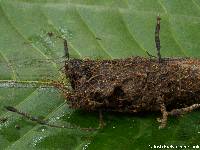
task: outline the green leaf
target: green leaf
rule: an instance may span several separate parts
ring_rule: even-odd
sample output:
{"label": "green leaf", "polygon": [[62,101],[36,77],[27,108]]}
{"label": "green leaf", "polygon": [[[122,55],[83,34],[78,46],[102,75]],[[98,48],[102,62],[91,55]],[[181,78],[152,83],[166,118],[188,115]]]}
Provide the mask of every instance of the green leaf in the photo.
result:
{"label": "green leaf", "polygon": [[200,1],[196,0],[95,0],[66,0],[0,0],[0,80],[1,84],[0,89],[0,118],[8,118],[6,122],[0,124],[0,149],[98,149],[150,149],[151,146],[160,145],[188,146],[192,147],[198,144],[200,139],[200,127],[199,123],[200,117],[200,112],[196,111],[179,118],[169,117],[167,128],[159,130],[156,119],[161,114],[147,114],[143,116],[132,115],[128,114],[104,113],[104,120],[107,126],[101,130],[91,132],[83,131],[78,128],[72,129],[61,129],[42,126],[28,120],[14,113],[8,112],[4,109],[4,106],[10,105],[24,111],[43,118],[57,124],[75,124],[82,127],[98,127],[98,113],[70,109],[58,91],[52,88],[21,87],[11,86],[2,82],[12,80],[21,81],[28,83],[36,81],[51,80],[61,80],[63,75],[59,70],[62,65],[59,58],[63,57],[63,45],[62,41],[54,36],[50,38],[47,33],[50,32],[58,34],[68,39],[71,58],[102,58],[107,59],[120,58],[124,58],[132,56],[147,56],[146,51],[153,55],[156,55],[154,39],[155,21],[157,15],[161,15],[161,53],[163,57],[200,57],[200,34],[199,30],[200,24]]}

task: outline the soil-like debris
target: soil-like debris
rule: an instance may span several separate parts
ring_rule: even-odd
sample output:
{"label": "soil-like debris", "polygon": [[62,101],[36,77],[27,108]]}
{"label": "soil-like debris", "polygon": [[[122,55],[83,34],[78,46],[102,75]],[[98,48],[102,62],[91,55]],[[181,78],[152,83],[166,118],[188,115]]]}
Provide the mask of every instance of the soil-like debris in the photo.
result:
{"label": "soil-like debris", "polygon": [[160,111],[160,104],[163,103],[166,107],[167,111],[174,109],[186,107],[199,102],[200,100],[200,60],[186,58],[184,59],[167,59],[159,63],[155,58],[155,60],[139,57],[131,57],[133,58],[110,60],[88,60],[73,59],[68,61],[67,68],[67,73],[73,90],[70,93],[67,98],[72,108],[82,108],[88,110],[104,110],[122,112],[129,112],[129,113],[145,111]]}

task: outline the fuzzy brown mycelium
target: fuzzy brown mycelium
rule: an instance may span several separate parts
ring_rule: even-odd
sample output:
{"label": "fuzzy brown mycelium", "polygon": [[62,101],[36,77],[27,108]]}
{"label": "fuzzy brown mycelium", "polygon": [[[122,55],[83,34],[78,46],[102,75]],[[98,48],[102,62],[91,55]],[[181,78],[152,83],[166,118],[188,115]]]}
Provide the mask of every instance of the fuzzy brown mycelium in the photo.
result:
{"label": "fuzzy brown mycelium", "polygon": [[[73,59],[69,60],[66,67],[67,71],[66,72],[69,78],[72,88],[67,97],[69,103],[72,108],[80,108],[88,110],[99,110],[134,113],[134,112],[157,111],[161,111],[164,117],[166,112],[176,115],[176,113],[181,114],[180,109],[191,106],[200,102],[200,61],[197,59],[184,58],[170,59],[164,59],[159,64],[158,60],[140,57],[133,57],[125,59],[105,60],[93,60],[85,59],[87,60]],[[192,109],[186,111],[191,111]]]}

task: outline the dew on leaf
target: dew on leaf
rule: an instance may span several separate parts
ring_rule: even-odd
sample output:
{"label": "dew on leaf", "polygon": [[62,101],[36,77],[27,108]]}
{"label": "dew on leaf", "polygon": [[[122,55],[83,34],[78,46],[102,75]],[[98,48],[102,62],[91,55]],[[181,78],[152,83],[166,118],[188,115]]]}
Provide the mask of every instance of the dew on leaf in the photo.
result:
{"label": "dew on leaf", "polygon": [[59,27],[59,31],[61,35],[60,35],[62,39],[69,39],[67,40],[72,39],[73,35],[71,30],[70,32],[70,30],[65,28],[66,27]]}
{"label": "dew on leaf", "polygon": [[90,142],[89,142],[83,146],[82,150],[86,150],[90,144]]}
{"label": "dew on leaf", "polygon": [[41,136],[34,138],[32,144],[34,147],[38,144],[36,143],[40,143],[46,136]]}
{"label": "dew on leaf", "polygon": [[43,132],[47,130],[47,127],[46,126],[42,126],[36,129],[38,130],[35,131],[39,132]]}

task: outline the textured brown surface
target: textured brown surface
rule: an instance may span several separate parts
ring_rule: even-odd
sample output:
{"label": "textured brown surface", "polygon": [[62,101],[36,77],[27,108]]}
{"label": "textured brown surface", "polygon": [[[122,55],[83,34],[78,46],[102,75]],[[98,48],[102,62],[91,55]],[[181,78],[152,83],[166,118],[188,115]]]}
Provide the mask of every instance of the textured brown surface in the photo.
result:
{"label": "textured brown surface", "polygon": [[159,64],[158,61],[140,57],[133,57],[128,59],[106,60],[85,60],[73,59],[68,62],[67,71],[73,90],[66,97],[73,108],[82,108],[88,110],[99,110],[99,109],[111,111],[124,112],[129,112],[129,113],[145,111],[159,111],[161,103],[164,103],[168,111],[173,109],[186,107],[198,102],[200,99],[200,61],[192,59],[171,59],[163,61]]}

